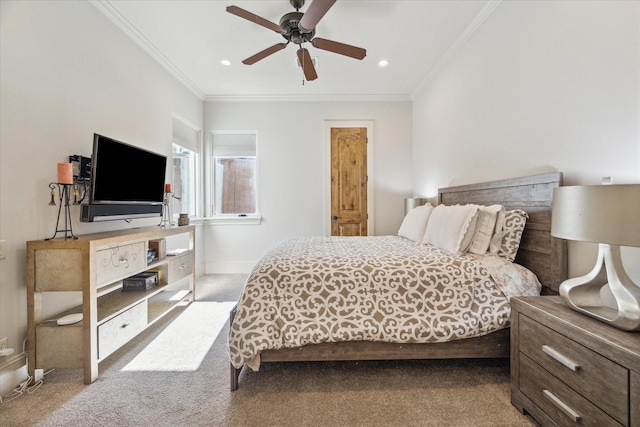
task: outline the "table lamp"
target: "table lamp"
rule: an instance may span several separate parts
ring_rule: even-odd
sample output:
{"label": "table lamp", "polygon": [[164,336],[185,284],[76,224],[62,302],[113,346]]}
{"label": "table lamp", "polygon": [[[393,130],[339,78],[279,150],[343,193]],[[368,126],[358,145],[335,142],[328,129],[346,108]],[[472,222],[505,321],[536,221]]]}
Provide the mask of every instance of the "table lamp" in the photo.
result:
{"label": "table lamp", "polygon": [[565,280],[560,286],[560,294],[564,303],[570,308],[618,328],[629,331],[640,331],[640,287],[632,281],[624,269],[621,257],[620,246],[640,247],[640,184],[620,185],[569,186],[555,188],[553,195],[551,234],[556,237],[570,240],[592,242],[598,243],[598,253],[595,266],[591,272],[583,276]]}
{"label": "table lamp", "polygon": [[411,197],[409,198],[405,198],[404,203],[404,212],[405,216],[406,216],[408,212],[416,207],[426,204],[428,199],[415,197]]}

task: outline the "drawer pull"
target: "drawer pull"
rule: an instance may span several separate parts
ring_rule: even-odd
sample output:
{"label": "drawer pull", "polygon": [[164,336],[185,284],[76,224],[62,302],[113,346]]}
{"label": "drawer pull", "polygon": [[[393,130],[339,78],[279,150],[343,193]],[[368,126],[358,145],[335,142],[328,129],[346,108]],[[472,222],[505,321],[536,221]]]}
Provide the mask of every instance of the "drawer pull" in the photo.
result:
{"label": "drawer pull", "polygon": [[561,411],[575,422],[581,421],[581,416],[559,398],[549,391],[545,389],[543,392],[544,397],[546,398],[555,406]]}
{"label": "drawer pull", "polygon": [[580,366],[573,361],[557,351],[551,347],[546,345],[542,345],[542,351],[549,356],[560,363],[573,371],[577,371]]}

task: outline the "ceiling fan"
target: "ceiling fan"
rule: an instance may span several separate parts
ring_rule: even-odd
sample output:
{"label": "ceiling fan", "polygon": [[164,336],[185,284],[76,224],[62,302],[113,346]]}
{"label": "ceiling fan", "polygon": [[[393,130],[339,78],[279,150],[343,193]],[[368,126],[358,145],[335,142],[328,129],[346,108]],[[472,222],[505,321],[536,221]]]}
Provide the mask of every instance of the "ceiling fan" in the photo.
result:
{"label": "ceiling fan", "polygon": [[286,43],[278,43],[253,55],[242,61],[245,65],[251,65],[283,49],[290,43],[298,45],[297,56],[306,80],[311,81],[318,77],[308,50],[303,47],[303,43],[309,42],[313,47],[361,60],[366,56],[366,50],[358,47],[330,40],[315,37],[315,27],[337,0],[313,0],[305,12],[300,12],[299,9],[305,4],[305,0],[290,0],[290,4],[297,10],[286,14],[280,19],[279,25],[236,6],[230,6],[226,8],[227,12],[255,23],[282,35],[286,39]]}

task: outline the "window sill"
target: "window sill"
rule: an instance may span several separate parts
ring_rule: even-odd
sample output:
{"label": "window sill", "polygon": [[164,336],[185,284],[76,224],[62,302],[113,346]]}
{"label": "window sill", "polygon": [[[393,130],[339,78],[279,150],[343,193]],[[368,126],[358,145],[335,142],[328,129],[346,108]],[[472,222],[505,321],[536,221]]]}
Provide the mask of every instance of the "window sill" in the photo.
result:
{"label": "window sill", "polygon": [[262,220],[261,216],[255,215],[242,216],[244,217],[236,216],[220,216],[210,217],[205,219],[205,224],[210,225],[260,225]]}

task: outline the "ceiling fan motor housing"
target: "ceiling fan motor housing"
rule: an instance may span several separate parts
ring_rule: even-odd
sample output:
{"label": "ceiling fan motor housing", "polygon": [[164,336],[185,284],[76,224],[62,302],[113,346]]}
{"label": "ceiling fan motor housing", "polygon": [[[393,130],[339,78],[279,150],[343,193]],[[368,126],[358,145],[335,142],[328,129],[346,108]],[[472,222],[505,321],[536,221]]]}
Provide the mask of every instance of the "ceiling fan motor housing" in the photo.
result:
{"label": "ceiling fan motor housing", "polygon": [[304,6],[305,2],[305,0],[290,0],[290,4],[297,10],[298,10]]}
{"label": "ceiling fan motor housing", "polygon": [[301,12],[291,12],[284,15],[281,19],[279,23],[284,32],[283,37],[295,44],[299,45],[305,42],[310,42],[313,38],[315,34],[315,30],[308,32],[302,33],[299,28],[298,23],[304,14]]}
{"label": "ceiling fan motor housing", "polygon": [[314,80],[318,77],[313,60],[310,55],[309,50],[303,47],[303,43],[308,42],[315,48],[335,53],[356,59],[362,60],[366,55],[366,50],[358,47],[326,39],[314,38],[316,26],[337,0],[313,0],[305,13],[298,11],[305,5],[305,0],[289,0],[291,5],[297,10],[283,15],[278,24],[236,6],[227,6],[227,12],[266,28],[284,37],[288,43],[278,43],[269,47],[242,61],[244,64],[251,65],[285,48],[291,42],[298,45],[297,56],[306,80]]}

